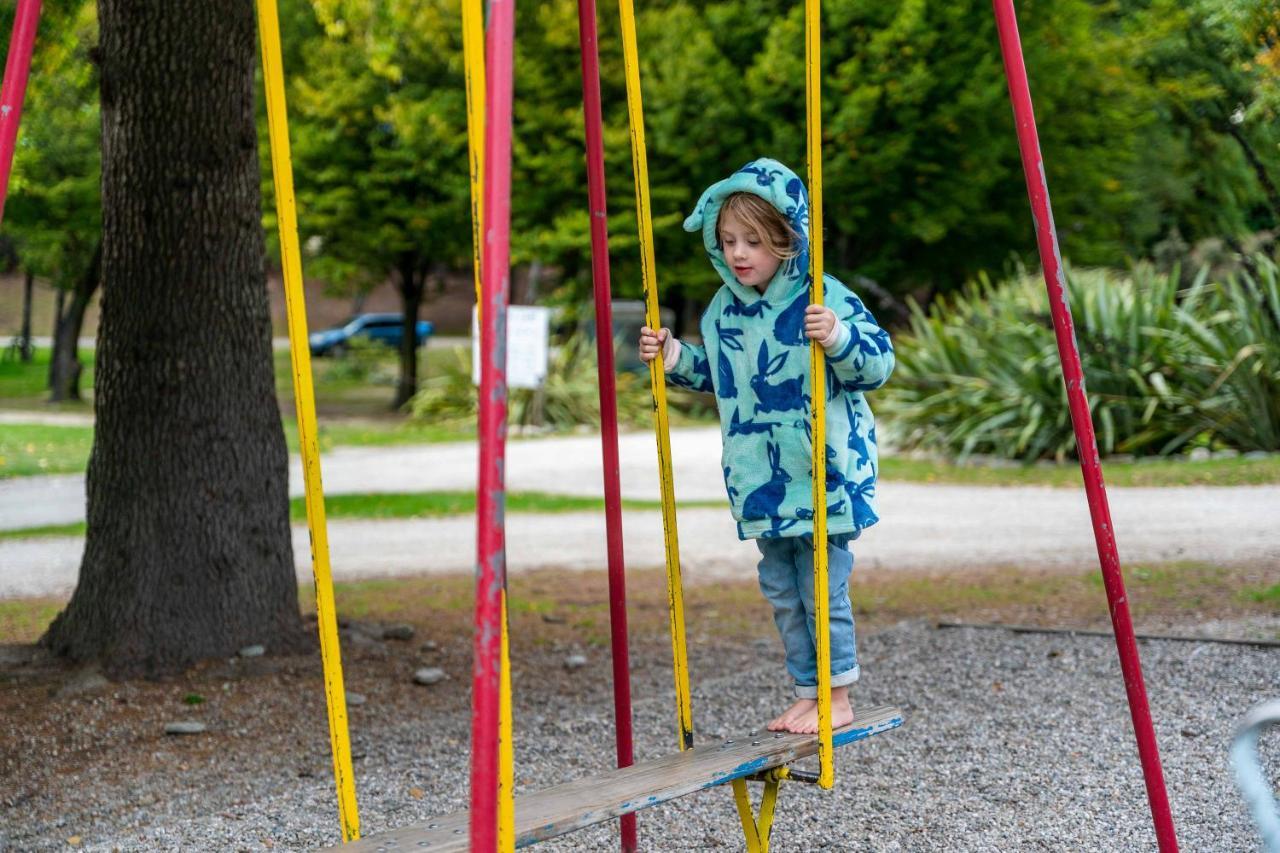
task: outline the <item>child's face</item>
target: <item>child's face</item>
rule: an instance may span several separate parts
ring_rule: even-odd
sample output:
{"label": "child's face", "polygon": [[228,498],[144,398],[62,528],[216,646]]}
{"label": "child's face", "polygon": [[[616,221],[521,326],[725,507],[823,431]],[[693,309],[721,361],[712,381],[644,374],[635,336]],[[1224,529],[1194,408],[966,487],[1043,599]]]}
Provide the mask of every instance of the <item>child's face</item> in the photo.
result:
{"label": "child's face", "polygon": [[746,226],[731,212],[726,211],[720,221],[719,233],[724,256],[739,282],[763,292],[779,268],[781,260],[767,250],[761,241],[760,235]]}

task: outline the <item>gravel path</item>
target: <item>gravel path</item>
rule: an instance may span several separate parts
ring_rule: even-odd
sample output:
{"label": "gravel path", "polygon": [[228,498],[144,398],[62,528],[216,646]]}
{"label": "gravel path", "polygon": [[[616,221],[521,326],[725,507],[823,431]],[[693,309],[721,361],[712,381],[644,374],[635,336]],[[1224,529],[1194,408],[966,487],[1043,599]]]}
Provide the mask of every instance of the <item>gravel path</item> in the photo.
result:
{"label": "gravel path", "polygon": [[[1028,635],[904,624],[862,639],[863,682],[856,690],[857,701],[898,703],[908,714],[907,726],[839,752],[837,788],[831,793],[795,784],[782,788],[773,848],[889,851],[1154,850],[1153,835],[1113,644],[1108,638]],[[86,850],[302,850],[338,840],[323,726],[299,726],[296,753],[256,752],[250,742],[201,764],[182,755],[197,739],[136,738],[130,749],[164,751],[171,768],[112,786],[92,760],[19,804],[0,799],[0,849],[61,850],[74,832]],[[1205,643],[1144,642],[1142,652],[1175,820],[1185,851],[1256,850],[1259,842],[1230,775],[1226,752],[1234,725],[1253,704],[1280,695],[1280,651]],[[463,690],[440,717],[380,715],[375,701],[352,711],[361,817],[366,834],[461,808],[466,800],[467,723]],[[613,759],[607,680],[584,678],[581,691],[553,690],[523,677],[517,663],[517,782],[522,791],[601,770]],[[763,642],[710,655],[694,646],[695,721],[704,739],[739,736],[786,701],[774,643]],[[731,795],[718,789],[640,813],[642,850],[742,849]],[[633,677],[638,755],[651,756],[672,749],[674,723],[666,661],[638,661]],[[540,847],[540,850],[616,850],[616,829],[609,823]],[[323,719],[317,689],[294,699],[313,724]],[[1280,765],[1280,747],[1274,735],[1263,746],[1270,768]]]}

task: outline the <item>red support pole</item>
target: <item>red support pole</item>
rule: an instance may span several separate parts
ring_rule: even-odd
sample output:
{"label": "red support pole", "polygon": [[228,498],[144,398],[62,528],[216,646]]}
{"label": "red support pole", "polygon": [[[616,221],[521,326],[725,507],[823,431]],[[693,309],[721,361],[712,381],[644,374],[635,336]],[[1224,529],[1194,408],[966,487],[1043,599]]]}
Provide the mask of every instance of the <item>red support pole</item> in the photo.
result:
{"label": "red support pole", "polygon": [[506,364],[506,319],[509,289],[509,248],[514,23],[514,0],[491,0],[487,47],[487,74],[484,196],[485,221],[482,265],[481,348],[481,382],[479,398],[479,464],[477,498],[477,561],[471,745],[470,849],[484,853],[497,850],[499,689],[501,660],[501,603],[506,574],[504,528],[504,467],[507,407]]}
{"label": "red support pole", "polygon": [[[578,6],[592,254],[602,440],[608,566],[617,766],[622,767],[633,765],[632,717],[629,676],[629,659],[625,575],[622,528],[618,438],[605,183],[603,156],[602,119],[598,56],[598,38],[595,0],[579,0]],[[636,816],[633,812],[620,818],[621,846],[624,853],[633,853],[637,848]]]}
{"label": "red support pole", "polygon": [[41,6],[41,0],[18,0],[2,86],[0,90],[0,222],[4,221],[3,215],[29,73],[31,60]]}
{"label": "red support pole", "polygon": [[1066,389],[1112,622],[1159,848],[1164,853],[1171,853],[1178,848],[1119,560],[1073,324],[1024,62],[1012,0],[993,0],[993,4],[1027,185]]}

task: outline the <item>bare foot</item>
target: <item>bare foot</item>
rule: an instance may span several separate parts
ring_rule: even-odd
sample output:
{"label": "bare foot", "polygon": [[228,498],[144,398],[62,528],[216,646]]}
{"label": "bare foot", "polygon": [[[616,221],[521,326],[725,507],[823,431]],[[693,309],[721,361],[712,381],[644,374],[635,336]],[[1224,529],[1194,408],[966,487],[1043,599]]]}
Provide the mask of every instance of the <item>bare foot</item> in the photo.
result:
{"label": "bare foot", "polygon": [[[846,686],[834,688],[832,692],[831,712],[832,716],[832,728],[837,729],[852,722],[853,718],[853,712],[849,696],[849,690]],[[818,732],[817,706],[813,700],[805,700],[811,702],[811,707],[804,712],[788,721],[785,730],[790,732],[811,734]]]}
{"label": "bare foot", "polygon": [[816,713],[816,699],[799,699],[783,713],[769,723],[766,728],[771,731],[795,731],[790,726],[794,720],[809,712]]}

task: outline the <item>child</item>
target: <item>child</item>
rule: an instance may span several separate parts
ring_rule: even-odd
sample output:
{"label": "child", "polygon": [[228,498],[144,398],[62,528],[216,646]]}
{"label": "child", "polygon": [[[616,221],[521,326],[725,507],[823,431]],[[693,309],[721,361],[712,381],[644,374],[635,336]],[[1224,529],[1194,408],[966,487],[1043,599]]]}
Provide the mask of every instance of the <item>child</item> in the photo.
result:
{"label": "child", "polygon": [[755,539],[762,555],[758,568],[761,590],[772,606],[798,701],[767,725],[771,731],[817,732],[817,679],[813,601],[812,446],[809,338],[819,341],[826,353],[826,435],[832,704],[833,728],[853,721],[848,688],[859,676],[848,584],[853,562],[848,543],[877,520],[875,486],[877,461],[874,423],[863,393],[884,384],[895,364],[890,338],[852,292],[832,276],[824,276],[824,305],[808,305],[808,198],[802,180],[779,162],[760,158],[707,189],[683,227],[690,232],[701,229],[707,254],[724,282],[701,319],[702,346],[679,341],[666,329],[640,331],[640,358],[651,362],[661,346],[669,384],[716,394],[723,439],[722,465],[731,507],[741,539]]}

